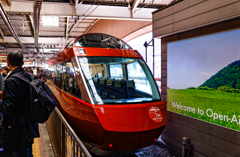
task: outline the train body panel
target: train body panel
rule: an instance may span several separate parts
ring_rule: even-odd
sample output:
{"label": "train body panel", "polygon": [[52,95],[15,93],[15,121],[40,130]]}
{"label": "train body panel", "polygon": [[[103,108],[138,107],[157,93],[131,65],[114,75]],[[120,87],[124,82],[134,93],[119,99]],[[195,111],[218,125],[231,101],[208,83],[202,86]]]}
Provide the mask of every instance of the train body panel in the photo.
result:
{"label": "train body panel", "polygon": [[[82,35],[67,45],[64,49],[49,60],[53,63],[54,70],[50,71],[46,69],[47,78],[53,82],[48,84],[50,88],[53,92],[57,100],[59,109],[78,135],[87,145],[90,151],[98,155],[117,155],[129,153],[135,150],[152,144],[161,134],[167,122],[166,106],[161,97],[155,81],[149,69],[143,60],[141,55],[137,51],[132,49],[125,43],[118,39],[104,34]],[[98,42],[92,39],[101,37]],[[109,41],[116,40],[114,44]],[[105,43],[107,39],[110,43]],[[117,48],[115,46],[119,44]]]}
{"label": "train body panel", "polygon": [[[75,56],[85,57],[92,56],[110,57],[120,57],[137,58],[142,58],[142,56],[135,50],[130,50],[112,49],[102,48],[80,47],[68,47],[60,52],[57,56],[54,56],[50,59],[48,60],[56,64],[57,63],[65,62]],[[84,50],[84,53],[80,53],[81,50]]]}
{"label": "train body panel", "polygon": [[[158,128],[167,124],[167,118],[165,104],[163,101],[159,101],[161,102],[147,103],[141,104],[113,105],[93,105],[93,107],[104,129],[110,131],[132,132],[145,131]],[[159,111],[155,113],[156,112],[152,113],[155,114],[151,119],[151,111],[148,111],[153,107],[154,107],[160,110]],[[159,119],[154,119],[152,118],[157,118],[159,115]]]}

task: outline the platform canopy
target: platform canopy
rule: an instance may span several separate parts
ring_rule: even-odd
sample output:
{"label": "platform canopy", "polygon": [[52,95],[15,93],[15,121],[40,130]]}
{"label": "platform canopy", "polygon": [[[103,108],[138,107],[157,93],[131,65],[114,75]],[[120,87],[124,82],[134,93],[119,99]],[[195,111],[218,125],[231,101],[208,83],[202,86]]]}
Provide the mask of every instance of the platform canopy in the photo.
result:
{"label": "platform canopy", "polygon": [[104,33],[112,35],[124,40],[128,41],[142,34],[152,31],[152,12],[169,5],[175,2],[177,0],[1,0],[1,4],[0,11],[1,15],[0,22],[0,55],[6,54],[14,50],[21,50],[24,54],[25,60],[33,60],[41,62],[45,61],[52,56],[62,48],[70,41],[79,36],[86,33]]}

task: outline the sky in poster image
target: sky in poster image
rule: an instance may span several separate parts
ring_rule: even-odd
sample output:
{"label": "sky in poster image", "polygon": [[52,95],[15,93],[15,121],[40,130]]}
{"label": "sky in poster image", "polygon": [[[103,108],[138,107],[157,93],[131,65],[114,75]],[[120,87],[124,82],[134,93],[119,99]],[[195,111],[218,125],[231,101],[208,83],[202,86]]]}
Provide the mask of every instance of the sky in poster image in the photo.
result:
{"label": "sky in poster image", "polygon": [[204,83],[208,79],[215,74],[220,70],[236,60],[240,60],[240,30],[235,30],[216,34],[199,37],[191,39],[168,43],[168,69],[168,81],[167,83],[169,88],[174,89],[184,89],[190,87],[197,87]]}

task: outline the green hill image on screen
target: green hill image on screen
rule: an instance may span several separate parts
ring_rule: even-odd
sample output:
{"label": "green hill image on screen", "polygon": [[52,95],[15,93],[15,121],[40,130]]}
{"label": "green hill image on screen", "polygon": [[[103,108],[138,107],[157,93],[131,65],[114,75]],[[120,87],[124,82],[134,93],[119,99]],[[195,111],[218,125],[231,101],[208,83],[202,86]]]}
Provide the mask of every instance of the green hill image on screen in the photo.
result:
{"label": "green hill image on screen", "polygon": [[[198,87],[206,87],[216,89],[220,88],[221,91],[221,89],[223,90],[227,88],[228,86],[229,90],[231,90],[231,88],[233,93],[234,92],[239,93],[240,85],[240,60],[239,60],[230,64],[226,67],[225,67],[218,72],[209,79],[206,81],[200,86]],[[236,89],[238,90],[233,90],[234,89]]]}

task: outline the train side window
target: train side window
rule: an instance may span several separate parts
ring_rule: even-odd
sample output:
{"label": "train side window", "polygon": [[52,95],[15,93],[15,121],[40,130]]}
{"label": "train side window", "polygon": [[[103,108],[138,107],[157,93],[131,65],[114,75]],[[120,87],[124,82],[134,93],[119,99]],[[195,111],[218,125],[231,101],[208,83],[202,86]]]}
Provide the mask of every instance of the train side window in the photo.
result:
{"label": "train side window", "polygon": [[135,88],[140,91],[148,93],[152,95],[153,92],[152,91],[151,84],[154,84],[151,82],[149,82],[148,76],[146,74],[143,70],[145,70],[141,67],[140,63],[142,62],[133,62],[129,64],[127,64],[128,80],[134,80],[135,84]]}
{"label": "train side window", "polygon": [[102,77],[101,72],[101,67],[102,66],[99,65],[95,66],[96,71],[96,75],[99,79],[100,78]]}
{"label": "train side window", "polygon": [[62,66],[62,62],[61,64],[57,64],[56,67],[55,75],[56,79],[55,77],[55,83],[58,88],[61,88],[61,80]]}
{"label": "train side window", "polygon": [[81,98],[81,95],[79,85],[77,80],[75,74],[72,63],[70,60],[66,62],[63,65],[63,73],[62,90],[63,90],[69,94],[70,94],[78,98]]}
{"label": "train side window", "polygon": [[115,65],[111,65],[109,66],[110,70],[110,77],[112,78],[119,79],[123,79],[123,75],[122,66],[121,64],[117,64]]}
{"label": "train side window", "polygon": [[50,66],[52,67],[45,68],[44,71],[44,75],[46,78],[47,79],[52,82],[53,82],[53,76],[54,66]]}

